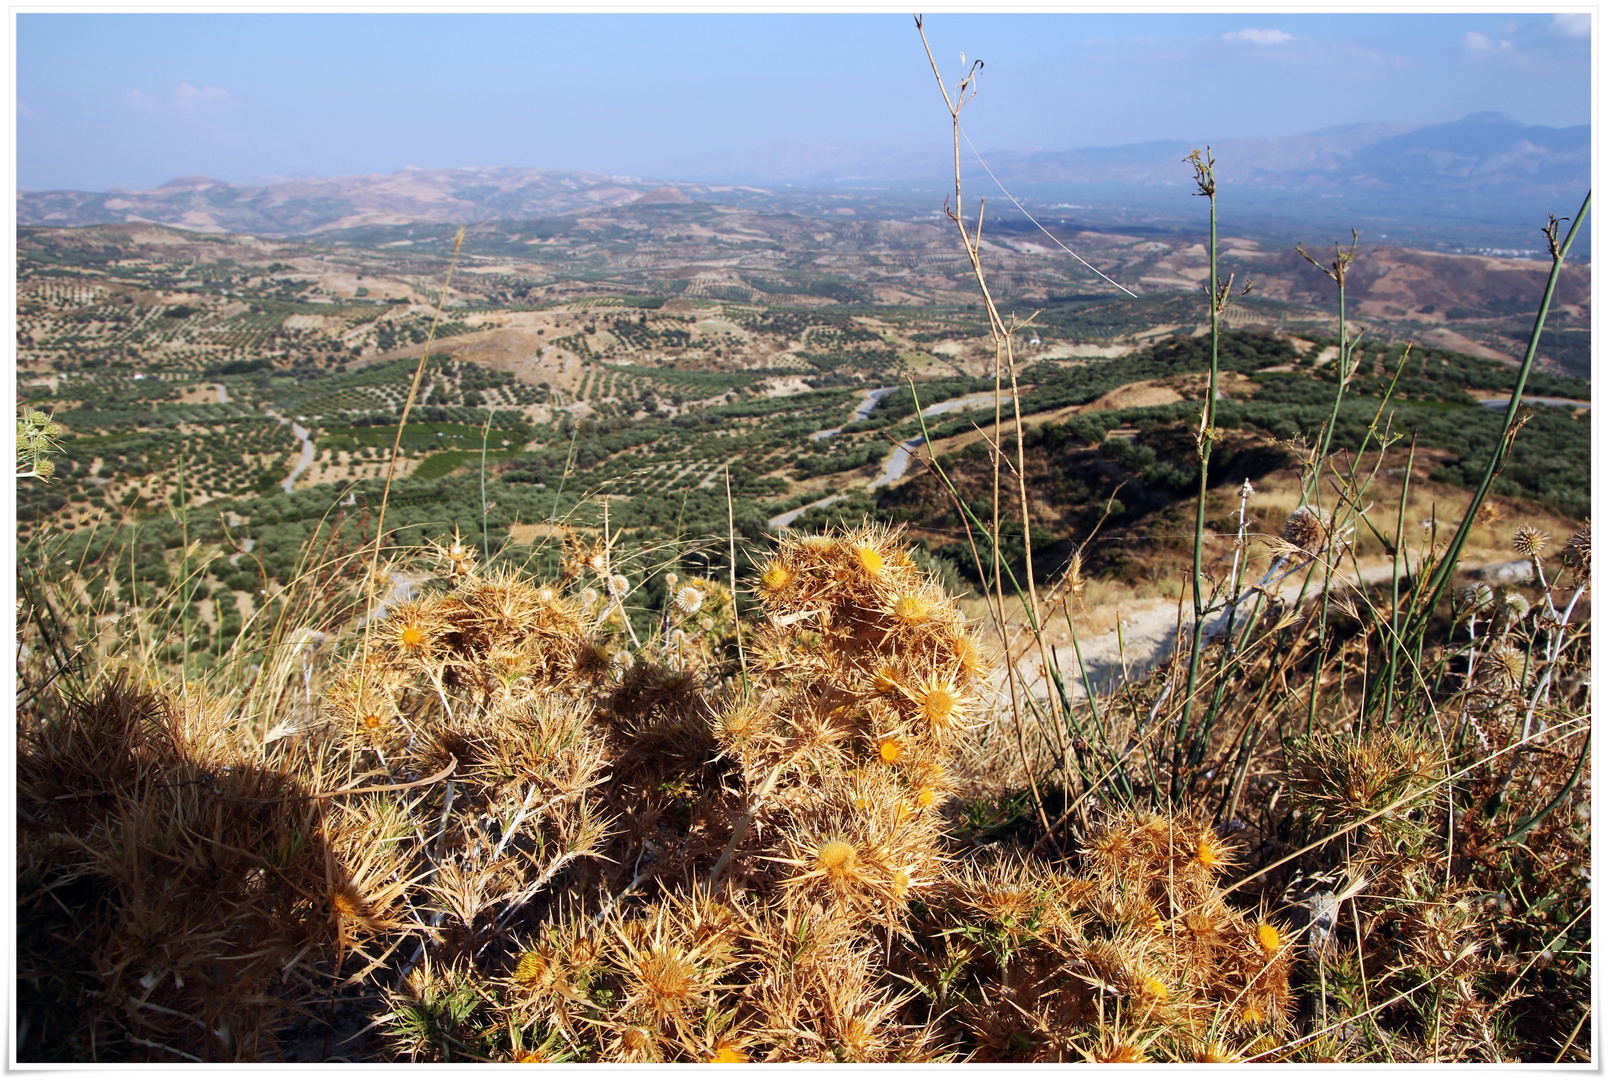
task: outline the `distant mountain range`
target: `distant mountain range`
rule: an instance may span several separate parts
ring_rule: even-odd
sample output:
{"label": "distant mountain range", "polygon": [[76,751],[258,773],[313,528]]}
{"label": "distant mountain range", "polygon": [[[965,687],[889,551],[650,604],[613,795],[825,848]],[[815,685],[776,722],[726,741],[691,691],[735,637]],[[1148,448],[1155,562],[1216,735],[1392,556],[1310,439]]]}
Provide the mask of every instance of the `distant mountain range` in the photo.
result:
{"label": "distant mountain range", "polygon": [[[1574,190],[1589,181],[1590,126],[1560,128],[1524,125],[1502,114],[1485,112],[1442,124],[1411,126],[1376,123],[1353,124],[1295,136],[1211,141],[1220,182],[1300,189],[1361,186],[1377,190],[1419,189],[1470,190],[1520,187]],[[952,157],[947,148],[837,146],[794,140],[762,146],[747,154],[711,162],[689,157],[657,163],[648,171],[710,182],[746,183],[945,182],[952,174]],[[1008,183],[1189,185],[1191,175],[1180,159],[1207,142],[1163,141],[1059,151],[992,151],[983,156],[996,176]],[[969,149],[962,147],[962,167],[967,176],[984,174]]]}
{"label": "distant mountain range", "polygon": [[[286,236],[374,225],[532,219],[630,203],[672,182],[688,198],[809,211],[820,208],[776,187],[852,190],[878,184],[891,196],[901,191],[941,191],[951,176],[945,148],[825,146],[797,141],[766,145],[738,158],[668,160],[651,166],[652,179],[507,167],[443,170],[408,168],[391,175],[289,180],[260,186],[237,186],[203,176],[180,177],[151,192],[19,191],[17,205],[19,225],[72,226],[144,220],[200,231]],[[1225,140],[1212,144],[1220,186],[1240,194],[1241,213],[1309,220],[1314,207],[1349,220],[1360,216],[1381,232],[1394,222],[1422,224],[1426,217],[1453,231],[1472,213],[1481,227],[1528,230],[1537,212],[1570,212],[1590,182],[1590,128],[1525,125],[1498,113],[1478,113],[1454,122],[1413,127],[1377,123],[1352,125],[1291,137]],[[1181,141],[1155,142],[1064,151],[992,151],[985,158],[998,179],[1042,206],[1059,200],[1078,210],[1100,201],[1172,206],[1181,218],[1195,210],[1180,199],[1191,177],[1181,160],[1195,145]],[[964,149],[963,166],[969,185],[993,184]]]}
{"label": "distant mountain range", "polygon": [[145,220],[203,232],[241,232],[259,235],[295,235],[362,226],[544,218],[578,210],[628,203],[652,190],[656,184],[600,174],[512,168],[437,170],[406,168],[394,174],[289,180],[256,187],[239,187],[201,175],[175,179],[152,191],[113,191],[102,193],[71,191],[19,192],[18,220],[21,225],[71,226]]}
{"label": "distant mountain range", "polygon": [[[1586,125],[1564,128],[1524,125],[1499,113],[1477,113],[1454,122],[1412,128],[1379,123],[1350,125],[1293,137],[1227,140],[1212,145],[1219,182],[1312,191],[1366,190],[1399,194],[1481,193],[1572,194],[1581,199],[1590,181],[1590,128]],[[1188,185],[1191,176],[1179,159],[1200,145],[1176,141],[1070,151],[996,155],[990,165],[1001,180],[1034,183],[1116,183]]]}

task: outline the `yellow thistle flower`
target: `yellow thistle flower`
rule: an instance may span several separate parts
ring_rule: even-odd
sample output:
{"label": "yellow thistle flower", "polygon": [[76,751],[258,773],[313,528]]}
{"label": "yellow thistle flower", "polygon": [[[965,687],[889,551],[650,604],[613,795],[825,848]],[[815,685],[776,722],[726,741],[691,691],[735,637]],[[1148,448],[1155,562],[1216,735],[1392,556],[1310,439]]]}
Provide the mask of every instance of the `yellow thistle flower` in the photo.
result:
{"label": "yellow thistle flower", "polygon": [[733,1044],[723,1039],[716,1046],[713,1052],[708,1059],[708,1063],[745,1063],[750,1059]]}
{"label": "yellow thistle flower", "polygon": [[1270,956],[1278,952],[1282,944],[1282,938],[1277,928],[1265,921],[1257,925],[1255,932],[1257,941],[1264,952]]}
{"label": "yellow thistle flower", "polygon": [[888,738],[881,741],[878,747],[878,756],[885,764],[894,764],[899,760],[903,752],[903,745],[900,739],[894,738]]}
{"label": "yellow thistle flower", "polygon": [[855,846],[842,841],[829,841],[822,844],[816,851],[816,869],[822,872],[832,881],[841,882],[855,875],[859,863]]}
{"label": "yellow thistle flower", "polygon": [[894,620],[907,627],[913,627],[926,621],[931,613],[933,605],[930,600],[918,594],[899,596],[890,606],[889,610]]}
{"label": "yellow thistle flower", "polygon": [[1170,991],[1164,982],[1153,976],[1148,976],[1143,980],[1141,988],[1141,996],[1158,1003],[1164,1003],[1170,998]]}
{"label": "yellow thistle flower", "polygon": [[1193,860],[1207,870],[1222,868],[1231,862],[1231,850],[1228,844],[1211,829],[1203,830],[1197,842]]}
{"label": "yellow thistle flower", "polygon": [[916,696],[916,704],[923,719],[935,729],[943,730],[958,724],[961,718],[962,698],[957,688],[947,681],[928,681],[921,685]]}
{"label": "yellow thistle flower", "polygon": [[917,806],[922,809],[928,808],[933,804],[935,796],[932,788],[928,787],[923,787],[916,793],[915,800]]}
{"label": "yellow thistle flower", "polygon": [[332,909],[341,916],[349,918],[362,918],[367,912],[366,906],[359,892],[351,886],[343,884],[334,886],[331,890],[329,899]]}
{"label": "yellow thistle flower", "polygon": [[958,631],[951,634],[948,642],[958,674],[965,680],[974,680],[986,674],[987,666],[983,658],[980,646],[973,637],[963,631]]}
{"label": "yellow thistle flower", "polygon": [[870,577],[877,578],[881,576],[884,570],[885,561],[883,556],[873,545],[862,543],[854,546],[853,551],[854,556],[862,570]]}
{"label": "yellow thistle flower", "polygon": [[542,981],[548,970],[548,960],[536,951],[528,951],[521,954],[512,974],[512,980],[528,986],[533,986]]}
{"label": "yellow thistle flower", "polygon": [[1147,1060],[1142,1049],[1123,1042],[1120,1042],[1096,1055],[1096,1060],[1102,1063],[1139,1063]]}
{"label": "yellow thistle flower", "polygon": [[771,559],[766,564],[761,575],[761,584],[765,592],[773,595],[783,593],[793,581],[795,576],[793,570],[784,562],[778,559]]}

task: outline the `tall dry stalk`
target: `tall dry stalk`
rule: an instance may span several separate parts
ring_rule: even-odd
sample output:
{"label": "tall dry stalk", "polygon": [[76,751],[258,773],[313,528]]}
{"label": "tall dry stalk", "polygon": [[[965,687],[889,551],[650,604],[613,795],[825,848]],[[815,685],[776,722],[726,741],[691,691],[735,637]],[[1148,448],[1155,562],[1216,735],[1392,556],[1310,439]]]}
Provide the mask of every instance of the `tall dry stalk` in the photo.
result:
{"label": "tall dry stalk", "polygon": [[[951,119],[954,174],[954,205],[946,205],[946,214],[957,227],[987,313],[994,353],[995,399],[994,437],[990,442],[993,464],[991,549],[994,621],[1007,660],[1005,674],[1019,749],[1029,779],[1034,807],[1046,832],[1050,824],[1027,751],[1023,718],[1029,689],[1010,659],[1012,637],[1008,629],[1000,537],[1002,505],[1001,480],[1004,469],[1003,426],[1004,380],[1009,380],[1016,444],[1015,472],[1022,519],[1025,556],[1025,614],[1047,677],[1054,664],[1040,626],[1040,606],[1032,559],[1031,512],[1025,481],[1025,450],[1018,378],[1014,355],[1014,332],[1026,324],[1002,318],[987,282],[982,263],[982,228],[986,203],[980,199],[975,229],[969,231],[965,221],[960,162],[961,110],[977,93],[976,78],[984,63],[975,60],[951,96],[925,36],[922,17],[917,15],[914,21]],[[1057,715],[1060,703],[1051,695],[1051,713],[1058,731],[1065,727],[1066,717]]]}

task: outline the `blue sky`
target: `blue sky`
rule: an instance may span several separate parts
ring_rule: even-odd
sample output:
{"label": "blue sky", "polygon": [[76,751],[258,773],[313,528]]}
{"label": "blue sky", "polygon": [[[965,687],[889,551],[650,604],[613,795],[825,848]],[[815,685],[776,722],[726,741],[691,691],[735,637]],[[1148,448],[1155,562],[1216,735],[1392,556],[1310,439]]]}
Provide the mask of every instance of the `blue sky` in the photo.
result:
{"label": "blue sky", "polygon": [[[241,184],[276,177],[392,172],[402,167],[503,165],[657,175],[669,163],[691,180],[700,161],[725,160],[792,139],[843,146],[921,147],[947,144],[947,118],[909,15],[556,15],[52,14],[16,16],[17,183],[24,188],[143,189],[194,172]],[[1590,122],[1590,16],[1297,14],[939,15],[927,17],[928,38],[947,77],[959,78],[961,53],[985,60],[981,95],[967,111],[968,131],[981,149],[1064,149],[1165,139],[1203,140],[1296,134],[1352,122],[1430,123],[1494,109],[1525,122],[1561,126]]]}

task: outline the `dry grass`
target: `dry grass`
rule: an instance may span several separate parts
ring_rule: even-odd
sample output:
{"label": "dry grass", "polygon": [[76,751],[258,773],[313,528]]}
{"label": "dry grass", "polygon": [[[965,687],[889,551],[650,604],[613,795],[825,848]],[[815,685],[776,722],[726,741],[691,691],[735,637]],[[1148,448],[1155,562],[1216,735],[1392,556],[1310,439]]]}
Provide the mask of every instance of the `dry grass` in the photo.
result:
{"label": "dry grass", "polygon": [[[898,532],[880,525],[779,541],[750,582],[665,577],[664,603],[641,618],[642,576],[667,556],[556,528],[560,572],[545,582],[448,537],[421,553],[326,529],[220,665],[197,676],[174,646],[182,578],[150,604],[115,608],[83,566],[66,573],[38,538],[22,559],[18,783],[20,1061],[271,1061],[296,1017],[333,1022],[339,1001],[363,1010],[377,1059],[462,1062],[1577,1061],[1590,1057],[1589,531],[1555,519],[1508,521],[1483,489],[1454,512],[1388,472],[1383,432],[1329,454],[1333,417],[1289,484],[1269,487],[1243,535],[1204,525],[1222,498],[1201,485],[1186,596],[1157,584],[1180,612],[1164,662],[1089,696],[1050,631],[1082,603],[1140,600],[1106,583],[1012,577],[988,544],[1009,504],[1029,521],[1018,415],[994,424],[992,520],[967,513],[986,596],[963,607],[917,566]],[[994,370],[1013,412],[1020,403],[1013,335],[988,298],[980,235],[962,221],[958,168],[954,210],[993,328]],[[380,558],[435,575],[421,596],[369,622]],[[1529,563],[1530,582],[1448,590],[1456,562],[1502,552]],[[1361,571],[1383,551],[1376,529],[1411,559],[1381,583]],[[959,153],[959,111],[976,87],[968,74],[948,103]],[[1201,460],[1216,438],[1202,417]]]}
{"label": "dry grass", "polygon": [[[1165,749],[1131,709],[1165,673],[1100,703],[1109,742],[1066,747],[1041,732],[1038,752],[1020,758],[989,659],[953,602],[911,564],[894,534],[873,528],[783,542],[751,586],[760,602],[739,657],[730,591],[702,578],[677,581],[650,637],[634,642],[615,601],[632,596],[632,560],[602,542],[571,541],[564,580],[540,584],[441,545],[439,586],[378,624],[365,662],[354,618],[285,631],[265,687],[164,679],[156,662],[100,670],[25,715],[19,766],[23,1060],[264,1060],[298,1010],[320,1017],[338,995],[368,995],[383,1055],[413,1060],[1153,1060],[1505,1058],[1534,1045],[1533,977],[1580,966],[1560,957],[1581,921],[1534,914],[1542,889],[1574,919],[1586,849],[1566,786],[1581,728],[1565,699],[1543,710],[1549,734],[1532,757],[1483,751],[1522,742],[1516,683],[1452,690],[1424,734],[1356,744],[1345,731],[1346,678],[1329,690],[1313,737],[1280,748],[1276,727],[1250,745],[1231,820],[1214,820],[1235,770],[1197,768],[1171,812],[1168,788],[1145,780]],[[1233,684],[1234,718],[1281,708],[1265,686],[1301,678],[1275,647],[1257,644]],[[1033,777],[1064,817],[1047,833],[1023,816],[1022,794]],[[1056,770],[1074,759],[1094,768],[1127,745],[1124,769],[1082,789]],[[1512,847],[1501,838],[1561,787],[1567,798]],[[271,700],[271,730],[241,705]],[[1556,927],[1520,940],[1514,925]],[[1537,882],[1521,898],[1508,875]]]}

